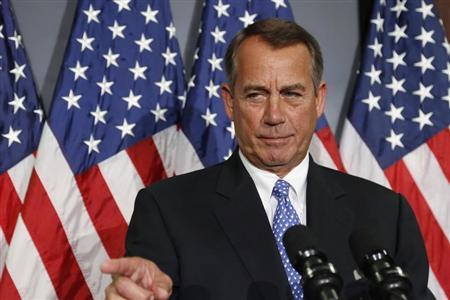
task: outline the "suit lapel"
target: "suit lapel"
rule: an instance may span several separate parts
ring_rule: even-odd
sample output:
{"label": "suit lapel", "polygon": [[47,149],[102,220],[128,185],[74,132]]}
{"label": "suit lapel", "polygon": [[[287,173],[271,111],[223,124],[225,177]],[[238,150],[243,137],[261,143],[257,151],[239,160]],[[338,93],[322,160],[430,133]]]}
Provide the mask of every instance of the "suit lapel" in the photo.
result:
{"label": "suit lapel", "polygon": [[287,279],[278,253],[271,228],[256,188],[251,178],[239,158],[236,150],[232,157],[225,163],[218,183],[217,192],[228,199],[222,206],[216,208],[215,212],[216,216],[224,231],[251,277],[253,281],[262,284],[263,289],[270,285],[274,285],[279,288],[282,287],[287,287]]}

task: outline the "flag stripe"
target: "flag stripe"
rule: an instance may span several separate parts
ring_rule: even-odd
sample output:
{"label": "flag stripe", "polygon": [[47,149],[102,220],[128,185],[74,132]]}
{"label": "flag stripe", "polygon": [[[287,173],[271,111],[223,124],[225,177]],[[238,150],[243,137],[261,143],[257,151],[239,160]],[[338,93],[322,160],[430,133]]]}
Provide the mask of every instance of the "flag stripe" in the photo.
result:
{"label": "flag stripe", "polygon": [[[68,238],[53,206],[45,190],[37,173],[33,171],[30,183],[29,191],[26,198],[26,205],[23,207],[22,214],[24,222],[35,244],[48,272],[54,287],[59,298],[65,299],[79,297],[89,298],[91,294],[78,265],[69,243]],[[36,215],[36,211],[41,212]]]}
{"label": "flag stripe", "polygon": [[322,142],[319,137],[315,134],[312,137],[311,144],[310,142],[309,150],[315,161],[318,162],[322,165],[330,168],[337,169],[336,165],[330,154],[326,151],[321,151],[321,148],[325,148]]}
{"label": "flag stripe", "polygon": [[[176,164],[177,154],[176,149],[178,141],[179,136],[181,132],[177,127],[177,125],[173,125],[153,135],[153,141],[158,152],[158,156],[161,160],[163,164],[165,170],[165,174],[169,177],[175,175]],[[154,171],[158,172],[158,168]]]}
{"label": "flag stripe", "polygon": [[144,187],[144,185],[139,174],[136,169],[135,166],[125,150],[123,150],[106,160],[98,164],[99,168],[104,179],[112,194],[114,199],[119,207],[123,217],[128,224],[130,221],[134,205],[133,205],[137,192]]}
{"label": "flag stripe", "polygon": [[[421,193],[426,201],[434,217],[442,229],[448,240],[450,240],[450,202],[446,201],[439,201],[442,195],[450,195],[450,186],[436,159],[429,149],[428,145],[424,143],[417,149],[405,156],[403,160],[408,170],[418,189]],[[427,173],[421,172],[427,168]],[[429,176],[429,174],[433,174],[433,176]]]}
{"label": "flag stripe", "polygon": [[430,149],[433,153],[442,171],[446,176],[448,183],[450,180],[450,157],[449,153],[450,149],[450,129],[446,128],[439,133],[432,137],[427,143]]}
{"label": "flag stripe", "polygon": [[29,181],[35,160],[35,156],[31,153],[17,164],[8,170],[8,173],[14,186],[20,201],[23,202],[28,186]]}
{"label": "flag stripe", "polygon": [[[5,264],[7,253],[9,249],[9,246],[4,234],[4,233],[1,227],[0,230],[0,280],[2,275],[2,274]],[[0,281],[0,288],[1,286],[1,279]]]}
{"label": "flag stripe", "polygon": [[428,284],[429,289],[432,291],[436,299],[444,299],[442,300],[448,299],[448,298],[445,293],[445,292],[440,285],[434,274],[434,273],[431,268],[430,268]]}
{"label": "flag stripe", "polygon": [[[108,257],[99,237],[86,210],[83,200],[72,172],[61,150],[51,129],[45,124],[37,155],[40,158],[36,160],[35,168],[43,187],[48,194],[42,194],[34,195],[34,198],[41,196],[50,201],[61,221],[57,219],[51,219],[63,226],[74,255],[75,255],[88,285],[94,297],[103,295],[103,289],[110,281],[110,277],[102,274],[99,267]],[[58,170],[58,176],[54,176],[53,170]],[[58,251],[58,247],[54,247],[52,251]],[[29,199],[27,194],[26,202]],[[41,226],[47,226],[42,223]],[[91,245],[99,245],[94,247]],[[34,240],[36,240],[32,234]]]}
{"label": "flag stripe", "polygon": [[318,137],[321,142],[321,143],[325,149],[325,151],[321,151],[321,152],[326,153],[330,156],[334,163],[334,169],[341,170],[339,171],[345,172],[345,169],[342,162],[336,142],[333,134],[329,126],[326,126],[316,131],[315,133]]}
{"label": "flag stripe", "polygon": [[2,275],[2,279],[0,283],[0,297],[1,299],[5,299],[12,300],[21,299],[21,298],[11,278],[7,269],[8,268],[5,268]]}
{"label": "flag stripe", "polygon": [[[19,292],[21,299],[57,299],[56,293],[46,268],[28,231],[21,216],[19,216],[17,223],[15,232],[10,247],[11,253],[17,255],[9,255],[7,260],[6,267],[14,283],[14,287],[1,281],[0,285],[0,299],[9,299],[9,296]],[[42,242],[47,242],[53,237],[50,236]],[[23,254],[24,249],[26,249],[26,254]]]}
{"label": "flag stripe", "polygon": [[98,166],[93,166],[87,171],[75,177],[85,205],[97,232],[102,241],[106,251],[110,257],[116,258],[124,255],[124,246],[125,236],[127,228],[127,224],[115,202],[108,186],[100,172]]}
{"label": "flag stripe", "polygon": [[394,165],[386,169],[385,173],[394,190],[404,195],[408,200],[415,214],[424,237],[430,264],[435,276],[448,296],[450,295],[450,278],[449,269],[444,267],[450,265],[450,249],[449,242],[441,228],[434,217],[425,199],[420,191],[417,187],[411,174],[404,162],[401,160]]}
{"label": "flag stripe", "polygon": [[[3,232],[5,238],[7,243],[10,243],[18,215],[22,206],[21,202],[17,194],[10,177],[8,171],[0,175],[0,192],[1,190],[0,199],[0,227]],[[0,248],[0,251],[6,251],[6,249]],[[4,266],[1,263],[0,266]]]}
{"label": "flag stripe", "polygon": [[199,170],[204,167],[200,159],[191,143],[187,137],[182,130],[179,130],[176,149],[176,164],[175,173],[178,175],[193,171]]}
{"label": "flag stripe", "polygon": [[[164,168],[162,161],[155,144],[151,137],[141,141],[126,150],[137,171],[144,185],[147,186],[151,183],[156,181],[167,177]],[[142,155],[142,153],[146,153],[146,155]]]}

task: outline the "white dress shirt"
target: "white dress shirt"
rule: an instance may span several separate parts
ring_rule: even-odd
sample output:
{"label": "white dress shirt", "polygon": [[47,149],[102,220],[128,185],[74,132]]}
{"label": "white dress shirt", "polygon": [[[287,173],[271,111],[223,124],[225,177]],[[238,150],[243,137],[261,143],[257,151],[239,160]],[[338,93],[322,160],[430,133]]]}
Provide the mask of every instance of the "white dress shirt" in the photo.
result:
{"label": "white dress shirt", "polygon": [[306,196],[307,176],[309,165],[308,153],[301,163],[288,173],[284,178],[280,178],[274,173],[257,168],[246,158],[239,149],[239,155],[243,164],[256,186],[259,195],[268,218],[271,228],[272,226],[275,212],[278,202],[271,194],[277,180],[282,179],[288,182],[290,186],[289,191],[289,198],[296,212],[300,219],[302,225],[306,225]]}

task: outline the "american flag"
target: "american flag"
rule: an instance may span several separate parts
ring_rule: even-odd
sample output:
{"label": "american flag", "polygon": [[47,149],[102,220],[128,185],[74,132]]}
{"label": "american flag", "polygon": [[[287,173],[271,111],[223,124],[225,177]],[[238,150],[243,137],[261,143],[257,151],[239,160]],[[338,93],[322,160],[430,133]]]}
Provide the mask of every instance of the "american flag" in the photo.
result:
{"label": "american flag", "polygon": [[0,267],[0,278],[4,269],[4,278],[9,277],[8,268],[3,269],[16,222],[22,223],[19,215],[25,196],[34,161],[33,152],[37,149],[42,129],[43,112],[38,100],[30,68],[22,42],[22,38],[16,26],[8,0],[2,0],[0,4],[0,129]]}
{"label": "american flag", "polygon": [[450,296],[450,187],[449,183],[450,175],[450,47],[432,1],[408,0],[389,1],[377,0],[374,5],[352,106],[345,124],[341,144],[341,152],[345,167],[349,172],[377,182],[405,195],[414,211],[423,235],[431,268],[429,286],[438,299],[445,299]]}
{"label": "american flag", "polygon": [[[176,156],[182,160],[177,163],[177,173],[182,173],[218,163],[229,157],[236,145],[234,127],[225,114],[223,103],[220,94],[220,85],[227,81],[224,71],[224,57],[228,44],[237,32],[258,20],[274,17],[293,20],[292,10],[287,0],[234,1],[230,0],[213,0],[204,2],[200,32],[195,53],[193,71],[187,86],[187,98],[182,118],[181,127],[184,134],[180,134],[179,149],[182,153]],[[335,139],[324,116],[319,120],[310,150],[314,158],[320,163],[334,168],[343,169]]]}
{"label": "american flag", "polygon": [[[78,2],[76,15],[54,96],[49,120],[44,127],[22,213],[23,222],[19,223],[14,233],[6,263],[11,279],[0,284],[0,299],[78,299],[103,298],[106,285],[110,283],[111,277],[100,272],[100,264],[108,258],[121,257],[124,253],[124,237],[133,209],[134,199],[139,189],[174,172],[174,157],[180,111],[185,85],[182,63],[168,1],[144,0],[135,1],[125,0],[102,1],[84,0]],[[9,144],[1,139],[2,172],[25,156],[18,146],[25,145],[25,136],[30,139],[26,154],[32,152],[36,134],[25,133],[28,124],[14,121],[14,108],[5,104],[8,118],[2,117],[1,130],[22,130],[22,143]],[[16,81],[8,79],[15,88],[19,81],[18,96],[22,98],[25,79],[17,70]],[[7,165],[3,163],[4,153],[12,156]],[[7,98],[13,98],[13,88],[8,88]],[[20,55],[15,60],[19,65],[25,62]],[[14,62],[1,63],[11,69]],[[28,113],[32,108],[29,99],[26,105]],[[17,105],[17,115],[24,114]],[[8,28],[8,36],[12,36],[12,29]]]}

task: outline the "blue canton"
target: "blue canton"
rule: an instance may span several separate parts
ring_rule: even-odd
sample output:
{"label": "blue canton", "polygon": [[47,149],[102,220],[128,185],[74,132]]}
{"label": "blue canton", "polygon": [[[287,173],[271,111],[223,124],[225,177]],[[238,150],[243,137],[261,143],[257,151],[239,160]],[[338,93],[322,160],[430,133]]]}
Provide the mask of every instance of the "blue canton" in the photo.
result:
{"label": "blue canton", "polygon": [[296,270],[293,267],[290,262],[283,244],[283,236],[287,229],[295,225],[300,224],[300,220],[288,197],[289,191],[289,183],[283,180],[278,180],[273,189],[272,194],[278,202],[273,222],[273,232],[276,239],[277,247],[280,253],[284,268],[295,299],[303,299],[303,290],[300,284],[300,276]]}

